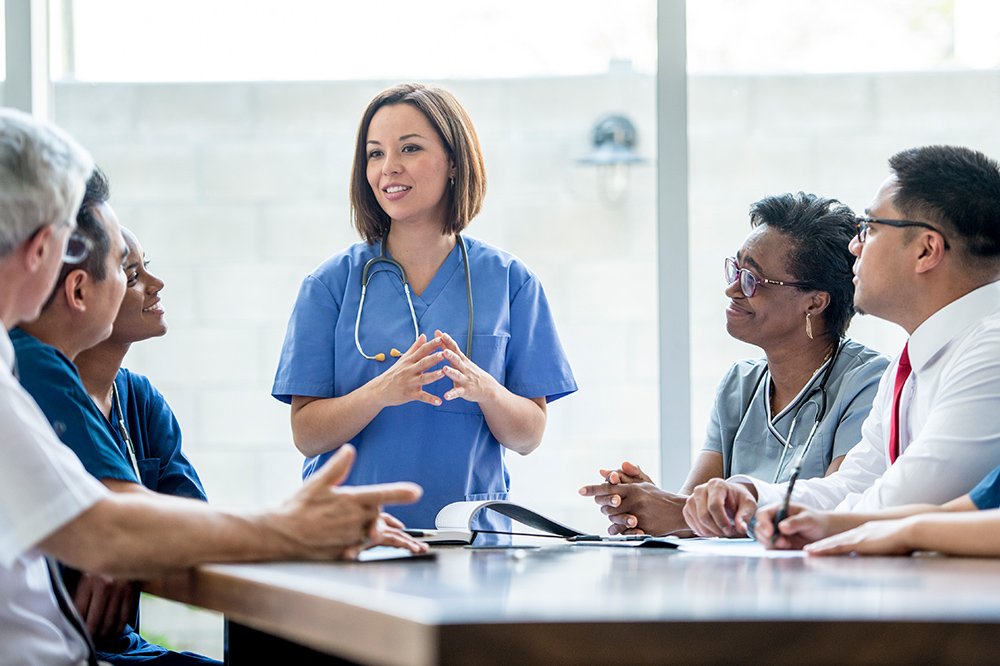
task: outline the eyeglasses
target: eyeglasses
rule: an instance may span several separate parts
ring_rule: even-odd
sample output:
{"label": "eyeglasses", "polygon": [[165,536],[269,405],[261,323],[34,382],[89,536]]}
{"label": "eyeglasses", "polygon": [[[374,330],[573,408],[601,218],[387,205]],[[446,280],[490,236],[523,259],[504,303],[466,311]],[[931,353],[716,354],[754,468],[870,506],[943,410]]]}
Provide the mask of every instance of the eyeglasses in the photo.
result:
{"label": "eyeglasses", "polygon": [[80,232],[74,229],[69,235],[62,259],[63,263],[68,264],[79,264],[88,256],[90,249],[90,240]]}
{"label": "eyeglasses", "polygon": [[782,281],[773,280],[757,276],[747,269],[740,267],[735,257],[729,257],[725,259],[725,277],[727,285],[731,285],[739,280],[741,290],[744,296],[749,298],[754,296],[759,285],[764,284],[777,286],[806,287],[807,283],[802,282]]}
{"label": "eyeglasses", "polygon": [[911,227],[919,227],[928,229],[936,232],[942,236],[946,250],[950,248],[947,238],[941,230],[930,224],[918,221],[886,219],[880,218],[873,218],[869,216],[856,216],[855,220],[857,228],[857,238],[860,243],[864,243],[867,237],[869,228],[871,224],[883,224],[889,226],[900,228]]}

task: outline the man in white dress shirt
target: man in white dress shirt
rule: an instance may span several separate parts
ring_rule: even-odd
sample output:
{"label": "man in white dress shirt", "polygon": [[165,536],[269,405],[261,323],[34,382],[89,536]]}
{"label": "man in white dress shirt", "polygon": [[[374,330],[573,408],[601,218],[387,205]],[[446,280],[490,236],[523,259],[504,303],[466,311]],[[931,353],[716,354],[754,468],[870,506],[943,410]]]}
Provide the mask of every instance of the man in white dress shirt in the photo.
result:
{"label": "man in white dress shirt", "polygon": [[94,663],[87,636],[60,609],[61,596],[51,581],[44,555],[51,555],[76,568],[125,577],[142,577],[207,561],[287,559],[327,559],[350,556],[367,542],[406,546],[415,551],[425,549],[394,528],[387,528],[380,517],[380,504],[416,501],[421,491],[413,483],[334,489],[348,474],[354,450],[336,456],[281,508],[252,514],[218,511],[201,502],[159,495],[111,494],[87,473],[72,452],[59,441],[44,415],[15,379],[14,354],[7,330],[18,323],[35,319],[52,289],[63,260],[81,259],[87,248],[72,234],[86,179],[92,170],[92,159],[77,143],[56,128],[9,109],[0,109],[0,600],[0,664],[67,664]]}
{"label": "man in white dress shirt", "polygon": [[[910,335],[906,348],[883,376],[859,444],[848,454],[838,472],[829,476],[797,482],[791,499],[804,506],[842,511],[863,511],[914,503],[943,503],[968,493],[1000,460],[1000,167],[980,152],[952,146],[932,146],[902,151],[889,160],[891,175],[882,183],[864,217],[859,217],[859,235],[852,240],[851,249],[855,256],[856,309],[901,325]],[[727,480],[716,479],[697,488],[685,504],[684,517],[695,532],[706,537],[744,535],[756,508],[783,501],[787,486],[736,475]],[[771,525],[757,527],[758,538],[772,534]]]}

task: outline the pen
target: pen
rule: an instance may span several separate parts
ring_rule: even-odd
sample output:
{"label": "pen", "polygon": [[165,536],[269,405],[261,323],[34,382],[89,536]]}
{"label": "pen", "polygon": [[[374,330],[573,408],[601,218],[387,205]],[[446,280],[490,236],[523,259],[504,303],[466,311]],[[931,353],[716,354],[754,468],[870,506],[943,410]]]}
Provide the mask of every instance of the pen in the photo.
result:
{"label": "pen", "polygon": [[771,544],[773,545],[779,535],[778,527],[779,523],[785,519],[788,515],[790,501],[795,483],[798,477],[801,465],[797,465],[790,478],[788,487],[782,504],[776,513],[773,520],[773,532],[771,538]]}

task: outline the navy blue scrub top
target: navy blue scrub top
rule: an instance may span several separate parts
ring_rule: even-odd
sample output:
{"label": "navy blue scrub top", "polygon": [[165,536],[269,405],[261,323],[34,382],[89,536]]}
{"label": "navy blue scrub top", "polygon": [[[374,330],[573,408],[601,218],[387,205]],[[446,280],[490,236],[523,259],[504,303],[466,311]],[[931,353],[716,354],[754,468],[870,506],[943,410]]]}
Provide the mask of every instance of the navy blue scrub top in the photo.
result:
{"label": "navy blue scrub top", "polygon": [[198,474],[182,449],[182,432],[174,414],[163,396],[146,377],[121,367],[115,381],[129,434],[132,440],[144,486],[160,493],[203,500],[207,498]]}
{"label": "navy blue scrub top", "polygon": [[1000,508],[1000,467],[997,467],[978,484],[969,494],[972,501],[978,509],[983,510]]}
{"label": "navy blue scrub top", "polygon": [[[10,335],[14,347],[20,382],[37,403],[62,441],[75,452],[89,473],[99,479],[112,479],[135,482],[136,478],[122,437],[93,402],[83,385],[76,366],[58,349],[42,342],[16,327]],[[145,377],[120,368],[116,381],[128,431],[133,442],[143,485],[154,491],[203,500],[206,496],[198,475],[181,450],[181,431],[173,414],[163,397]],[[163,657],[169,653],[165,648],[147,642],[137,633],[138,617],[137,612],[125,627],[122,634],[97,646],[100,658],[116,664],[144,662],[153,657]],[[63,575],[69,587],[74,588],[78,573],[71,569],[63,569]],[[218,663],[193,655],[185,663]]]}
{"label": "navy blue scrub top", "polygon": [[[63,443],[74,451],[90,474],[98,479],[110,479],[137,482],[125,443],[119,432],[100,411],[84,388],[75,365],[60,351],[16,327],[11,333],[21,383],[39,405]],[[145,377],[122,368],[115,379],[144,486],[154,491],[204,500],[206,496],[196,471],[181,450],[181,430],[166,401]]]}

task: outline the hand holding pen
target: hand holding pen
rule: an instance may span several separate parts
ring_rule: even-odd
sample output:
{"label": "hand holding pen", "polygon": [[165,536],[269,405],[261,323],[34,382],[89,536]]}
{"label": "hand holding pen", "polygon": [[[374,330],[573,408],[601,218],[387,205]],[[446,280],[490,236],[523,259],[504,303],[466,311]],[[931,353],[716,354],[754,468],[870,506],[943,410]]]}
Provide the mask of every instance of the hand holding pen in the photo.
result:
{"label": "hand holding pen", "polygon": [[[793,513],[791,499],[794,490],[795,484],[800,474],[804,459],[809,449],[820,422],[818,417],[796,459],[794,467],[791,474],[783,502],[777,505],[760,510],[753,517],[748,532],[759,542],[770,548],[801,548],[801,544],[794,546],[792,541],[784,537],[778,526],[793,514],[803,511],[804,507],[796,506]],[[778,543],[780,538],[785,543]]]}
{"label": "hand holding pen", "polygon": [[799,461],[792,473],[784,499],[778,510],[775,512],[772,523],[773,529],[773,533],[770,540],[772,546],[774,546],[775,541],[779,534],[779,524],[788,517],[791,497],[800,472],[801,464],[801,456]]}

